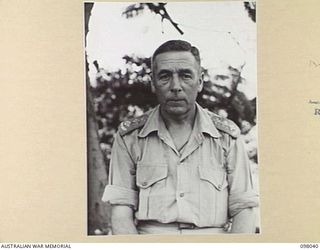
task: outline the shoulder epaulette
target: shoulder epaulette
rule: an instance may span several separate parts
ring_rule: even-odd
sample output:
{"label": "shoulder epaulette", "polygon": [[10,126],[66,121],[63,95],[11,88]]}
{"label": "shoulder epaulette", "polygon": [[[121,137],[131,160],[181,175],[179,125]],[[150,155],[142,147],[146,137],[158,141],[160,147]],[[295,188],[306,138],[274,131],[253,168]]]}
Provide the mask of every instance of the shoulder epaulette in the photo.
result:
{"label": "shoulder epaulette", "polygon": [[122,137],[123,136],[143,126],[146,122],[148,118],[148,113],[147,113],[138,117],[127,120],[121,123],[119,127],[119,133]]}
{"label": "shoulder epaulette", "polygon": [[240,130],[238,126],[232,121],[226,118],[220,116],[214,113],[212,113],[210,112],[211,119],[217,129],[226,133],[230,135],[235,138],[237,138],[240,134]]}

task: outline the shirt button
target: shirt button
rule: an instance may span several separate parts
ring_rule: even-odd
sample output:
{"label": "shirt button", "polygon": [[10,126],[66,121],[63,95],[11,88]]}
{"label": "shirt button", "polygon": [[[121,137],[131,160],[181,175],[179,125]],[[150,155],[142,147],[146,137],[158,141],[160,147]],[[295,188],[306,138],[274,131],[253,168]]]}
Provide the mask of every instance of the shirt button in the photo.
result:
{"label": "shirt button", "polygon": [[184,197],[184,193],[180,193],[180,195],[179,195],[181,198]]}
{"label": "shirt button", "polygon": [[148,183],[147,182],[143,182],[142,185],[143,186],[147,186]]}
{"label": "shirt button", "polygon": [[221,189],[222,185],[218,185],[218,188]]}
{"label": "shirt button", "polygon": [[137,174],[136,173],[136,171],[134,170],[130,170],[130,174],[133,175]]}

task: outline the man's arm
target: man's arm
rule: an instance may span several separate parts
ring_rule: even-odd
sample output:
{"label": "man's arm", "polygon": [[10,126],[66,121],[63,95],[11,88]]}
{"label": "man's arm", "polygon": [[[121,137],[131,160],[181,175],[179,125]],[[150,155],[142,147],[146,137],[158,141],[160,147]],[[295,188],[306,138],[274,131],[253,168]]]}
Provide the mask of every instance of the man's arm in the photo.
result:
{"label": "man's arm", "polygon": [[111,222],[113,234],[137,234],[137,232],[134,223],[134,215],[133,211],[137,208],[138,198],[138,194],[136,187],[135,165],[129,152],[122,137],[117,132],[112,150],[109,172],[109,182],[105,189],[101,201],[108,202],[112,205],[111,218]]}
{"label": "man's arm", "polygon": [[241,211],[233,217],[233,220],[231,229],[231,233],[255,233],[255,213],[253,209],[254,208],[246,208]]}
{"label": "man's arm", "polygon": [[231,231],[231,233],[255,233],[255,227],[256,219],[255,210],[252,208],[259,206],[259,198],[257,192],[254,187],[253,182],[253,178],[251,170],[250,165],[249,159],[246,152],[242,138],[237,137],[233,139],[230,144],[230,149],[227,156],[228,164],[228,170],[229,194],[229,213],[233,220]]}
{"label": "man's arm", "polygon": [[138,234],[136,227],[134,223],[133,215],[133,211],[129,206],[121,205],[113,205],[112,208],[111,217],[112,233],[115,235],[119,234],[123,235],[128,234]]}

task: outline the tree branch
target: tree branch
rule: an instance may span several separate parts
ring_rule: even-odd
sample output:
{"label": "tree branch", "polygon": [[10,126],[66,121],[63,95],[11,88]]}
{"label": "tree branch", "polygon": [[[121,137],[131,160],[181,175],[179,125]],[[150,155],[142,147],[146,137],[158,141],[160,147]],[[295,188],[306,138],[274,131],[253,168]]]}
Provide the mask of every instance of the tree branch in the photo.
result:
{"label": "tree branch", "polygon": [[179,25],[175,22],[173,20],[168,13],[165,7],[166,3],[158,3],[158,5],[156,5],[152,3],[146,3],[146,4],[151,11],[155,13],[160,15],[162,18],[162,22],[165,19],[167,19],[178,31],[182,36],[185,33],[177,26]]}

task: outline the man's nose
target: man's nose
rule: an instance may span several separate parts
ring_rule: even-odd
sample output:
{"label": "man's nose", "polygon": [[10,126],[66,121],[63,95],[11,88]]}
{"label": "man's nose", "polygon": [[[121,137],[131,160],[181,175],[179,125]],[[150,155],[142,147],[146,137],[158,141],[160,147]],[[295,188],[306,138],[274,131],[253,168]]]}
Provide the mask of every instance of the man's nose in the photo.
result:
{"label": "man's nose", "polygon": [[178,92],[182,91],[181,84],[179,77],[177,74],[173,74],[171,82],[171,87],[170,91],[173,92],[177,93]]}

